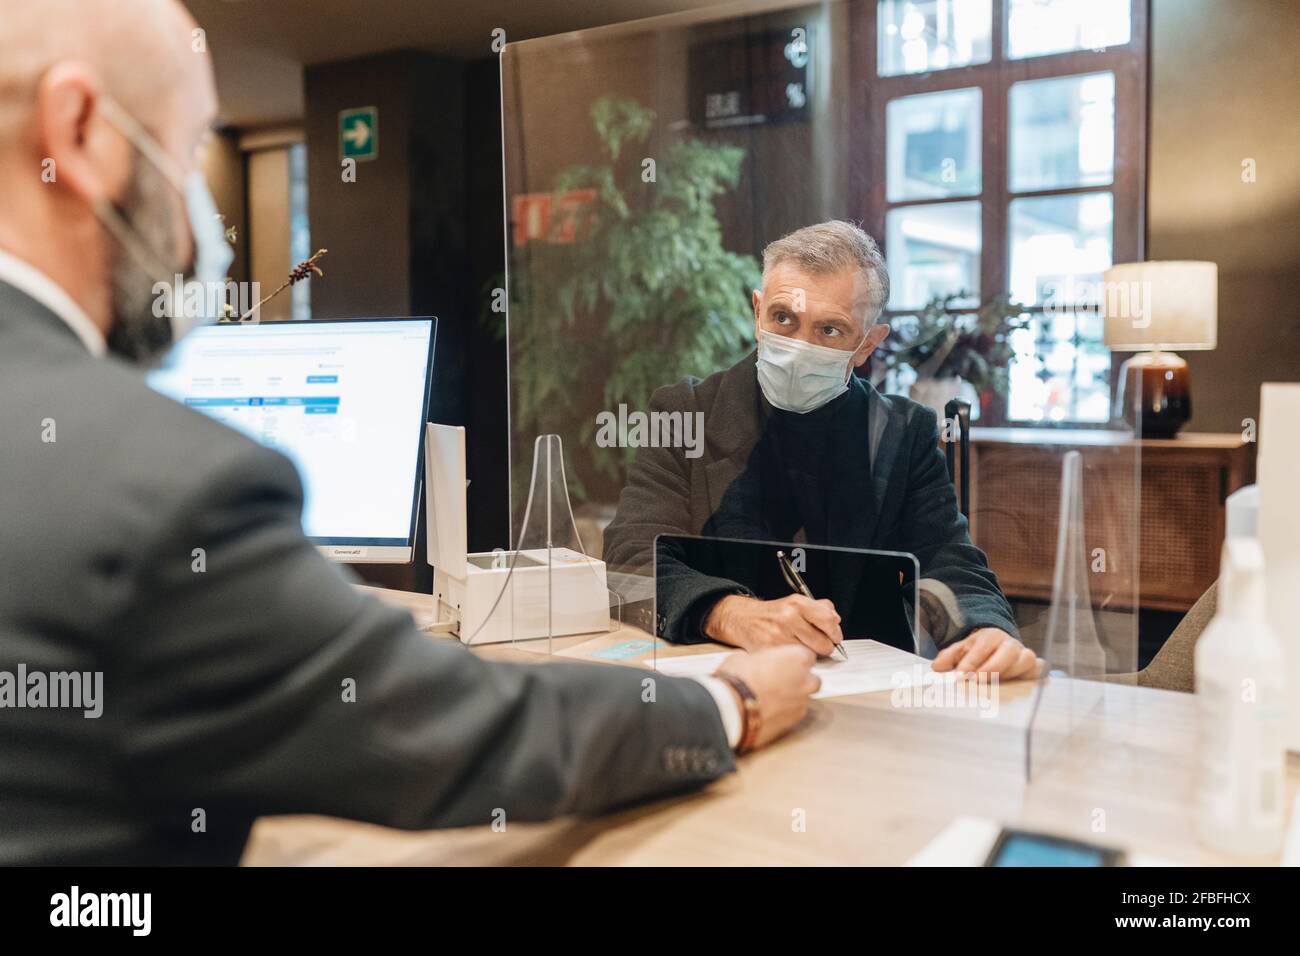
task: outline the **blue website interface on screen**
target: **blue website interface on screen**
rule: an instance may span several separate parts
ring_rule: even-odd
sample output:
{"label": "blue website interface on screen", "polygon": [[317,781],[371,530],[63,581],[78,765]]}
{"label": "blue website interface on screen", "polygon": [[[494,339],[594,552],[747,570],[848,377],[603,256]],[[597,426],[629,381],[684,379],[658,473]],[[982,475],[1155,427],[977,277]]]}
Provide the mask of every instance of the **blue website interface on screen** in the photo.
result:
{"label": "blue website interface on screen", "polygon": [[304,486],[303,532],[320,544],[402,546],[409,543],[416,499],[420,444],[422,440],[434,319],[283,323],[199,328],[175,346],[165,365],[149,374],[150,386],[288,456],[296,466]]}

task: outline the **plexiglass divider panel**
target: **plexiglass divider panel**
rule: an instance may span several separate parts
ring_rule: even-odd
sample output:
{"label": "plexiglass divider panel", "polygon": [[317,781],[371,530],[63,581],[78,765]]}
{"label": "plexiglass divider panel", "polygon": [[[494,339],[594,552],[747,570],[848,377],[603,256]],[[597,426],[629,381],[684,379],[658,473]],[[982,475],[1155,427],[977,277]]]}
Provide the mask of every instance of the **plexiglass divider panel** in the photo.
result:
{"label": "plexiglass divider panel", "polygon": [[[872,641],[897,649],[921,665],[917,647],[925,642],[915,627],[921,610],[918,599],[919,563],[914,555],[898,552],[708,536],[662,534],[656,537],[654,573],[657,634],[673,645],[692,645],[711,642],[740,647],[739,633],[728,634],[710,618],[724,598],[739,598],[753,608],[783,612],[798,632],[809,635],[823,650],[832,647],[817,640]],[[843,653],[826,654],[829,662],[843,662]],[[760,619],[752,614],[737,614],[734,621]]]}
{"label": "plexiglass divider panel", "polygon": [[548,655],[586,639],[619,630],[623,615],[623,597],[609,586],[603,562],[587,554],[570,506],[565,477],[563,444],[558,436],[548,435],[537,438],[522,522],[512,535],[517,547],[468,556],[466,577],[468,597],[462,619],[462,640],[470,644],[510,643],[517,649]]}
{"label": "plexiglass divider panel", "polygon": [[1026,779],[1044,775],[1049,765],[1063,753],[1070,738],[1101,703],[1101,686],[1097,682],[1104,670],[1104,660],[1093,616],[1083,522],[1081,454],[1073,450],[1063,458],[1053,589],[1042,656],[1048,672],[1038,681],[1026,743]]}
{"label": "plexiglass divider panel", "polygon": [[[705,413],[661,393],[735,366],[754,348],[753,291],[761,285],[759,253],[768,241],[807,224],[844,215],[847,206],[848,134],[843,112],[849,91],[847,11],[843,4],[739,4],[506,45],[501,58],[508,267],[506,275],[513,529],[540,527],[538,478],[530,450],[542,434],[561,437],[573,535],[591,561],[603,561],[610,619],[625,637],[609,641],[607,660],[652,661],[655,653],[653,534],[648,522],[629,520],[625,498],[638,490],[638,476],[700,465],[711,426]],[[686,516],[669,527],[698,533],[706,516]],[[510,544],[522,557],[548,545],[535,538]],[[518,617],[522,592],[513,596],[511,613]],[[552,586],[561,565],[549,569]]]}
{"label": "plexiglass divider panel", "polygon": [[[919,589],[928,659],[977,624],[1004,630],[1075,680],[1110,681],[1135,671],[1139,574],[1140,452],[1131,427],[1108,420],[1110,357],[1101,342],[1099,313],[1074,299],[1114,258],[1114,201],[1098,167],[1066,168],[1080,136],[1090,136],[1088,158],[1109,132],[1105,78],[1021,87],[999,109],[975,86],[894,94],[898,78],[988,63],[993,51],[983,32],[951,49],[911,42],[900,30],[905,19],[957,17],[951,5],[880,3],[873,31],[859,32],[852,3],[732,5],[505,46],[502,55],[511,444],[511,510],[516,552],[545,551],[543,602],[556,602],[557,547],[604,562],[608,615],[622,637],[609,639],[607,660],[653,660],[665,624],[656,618],[656,539],[704,537],[904,551],[917,554]],[[763,248],[793,230],[834,219],[864,222],[889,262],[888,338],[854,375],[871,410],[861,434],[814,451],[782,446],[755,379]],[[919,453],[930,438],[912,440],[913,458],[895,459],[901,434],[933,408],[942,436],[945,402],[959,394],[974,406],[969,522],[957,515],[950,491]],[[987,116],[1009,111],[1017,147],[995,170],[985,169]],[[1019,680],[1000,691],[1026,750],[1036,687]],[[1090,620],[1105,662],[1061,659],[1070,625]],[[940,545],[908,539],[917,519],[953,509],[953,524]],[[1088,187],[1077,196],[1017,196],[995,212],[988,204],[1005,190],[1008,174],[1026,190]],[[1095,124],[1062,137],[1046,134],[1079,103],[1089,103]],[[867,150],[854,150],[852,110],[877,101]],[[1063,544],[1075,590],[1060,604],[1054,584]],[[776,476],[764,459],[773,441],[794,465]],[[556,650],[557,617],[548,611],[546,633],[525,640]],[[998,251],[983,245],[989,215],[1005,225]],[[1060,506],[1077,498],[1082,522],[1059,524]],[[1063,484],[1064,457],[1079,450],[1078,478]],[[876,36],[872,57],[850,47],[853,35]],[[981,288],[990,272],[1007,273],[1009,288]],[[945,355],[978,352],[955,373]],[[800,505],[774,519],[774,501]],[[854,72],[874,61],[876,76]]]}
{"label": "plexiglass divider panel", "polygon": [[1066,774],[1077,772],[1077,763],[1106,739],[1106,746],[1123,746],[1126,734],[1120,728],[1135,719],[1131,696],[1108,690],[1115,683],[1134,683],[1137,657],[1137,589],[1121,591],[1113,581],[1131,582],[1127,575],[1108,575],[1111,562],[1136,569],[1140,551],[1138,522],[1123,519],[1135,515],[1140,493],[1140,444],[1131,439],[1112,454],[1119,462],[1085,464],[1085,455],[1074,449],[1061,458],[1060,492],[1052,590],[1041,652],[1047,672],[1037,685],[1026,742],[1026,779],[1039,782],[1059,768]]}
{"label": "plexiglass divider panel", "polygon": [[566,477],[563,443],[558,435],[542,435],[535,441],[532,474],[522,523],[518,531],[516,557],[508,585],[513,625],[512,641],[515,648],[549,655],[618,627],[610,613],[621,617],[621,599],[610,591],[603,562],[587,554],[571,508]]}

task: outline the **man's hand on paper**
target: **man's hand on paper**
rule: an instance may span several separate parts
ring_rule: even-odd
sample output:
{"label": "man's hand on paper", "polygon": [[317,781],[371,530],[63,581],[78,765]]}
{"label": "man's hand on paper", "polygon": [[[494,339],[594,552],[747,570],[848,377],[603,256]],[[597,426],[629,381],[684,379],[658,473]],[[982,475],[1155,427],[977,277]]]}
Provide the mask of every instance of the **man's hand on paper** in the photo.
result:
{"label": "man's hand on paper", "polygon": [[998,628],[986,627],[974,631],[964,638],[944,648],[935,658],[932,664],[934,672],[955,671],[961,673],[997,673],[1002,680],[1039,677],[1043,662],[1017,639]]}

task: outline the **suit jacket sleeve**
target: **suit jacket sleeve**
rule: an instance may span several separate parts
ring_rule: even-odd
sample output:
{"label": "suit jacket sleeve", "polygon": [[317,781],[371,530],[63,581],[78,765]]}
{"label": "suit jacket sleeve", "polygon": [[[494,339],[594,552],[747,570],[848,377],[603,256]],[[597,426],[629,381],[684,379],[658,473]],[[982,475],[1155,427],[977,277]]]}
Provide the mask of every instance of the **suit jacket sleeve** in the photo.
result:
{"label": "suit jacket sleeve", "polygon": [[673,643],[702,643],[708,640],[703,631],[703,622],[712,608],[722,597],[733,594],[754,595],[750,589],[732,579],[704,573],[688,564],[679,545],[669,539],[659,539],[656,548],[655,578],[657,623],[658,634]]}
{"label": "suit jacket sleeve", "polygon": [[[690,501],[691,488],[689,466],[681,448],[642,446],[637,452],[626,483],[621,492],[615,517],[605,531],[603,558],[609,567],[636,573],[650,574],[653,570],[655,539],[660,534],[683,535],[698,533],[698,527],[692,528]],[[689,382],[656,390],[649,402],[649,413],[668,412],[692,413],[694,404],[690,399]]]}
{"label": "suit jacket sleeve", "polygon": [[921,588],[939,596],[933,607],[945,606],[956,610],[930,634],[940,648],[982,627],[996,627],[1018,637],[1014,616],[982,551],[970,539],[967,519],[960,513],[943,454],[939,449],[937,415],[931,408],[919,407],[909,465],[909,479],[902,514],[902,549],[913,553],[920,562]]}
{"label": "suit jacket sleeve", "polygon": [[124,708],[129,726],[118,742],[134,793],[163,812],[189,814],[192,807],[227,807],[251,815],[316,812],[409,829],[488,823],[503,810],[508,820],[537,820],[568,813],[593,813],[636,800],[690,788],[733,769],[734,763],[714,701],[699,683],[621,667],[568,663],[517,665],[484,662],[460,645],[419,634],[408,615],[354,589],[349,575],[323,559],[300,532],[301,491],[294,468],[278,454],[254,448],[213,476],[173,514],[165,515],[138,574],[138,595],[118,623],[128,640],[106,675],[108,706]]}
{"label": "suit jacket sleeve", "polygon": [[[639,449],[618,503],[617,513],[604,534],[604,559],[609,567],[645,575],[656,574],[656,632],[672,642],[693,643],[705,640],[697,625],[712,604],[728,593],[747,593],[747,589],[733,581],[699,574],[668,552],[660,551],[656,567],[655,540],[660,535],[696,535],[702,530],[692,522],[690,503],[690,470],[682,449],[646,446]],[[691,381],[654,391],[648,411],[692,414],[696,408],[691,396]]]}

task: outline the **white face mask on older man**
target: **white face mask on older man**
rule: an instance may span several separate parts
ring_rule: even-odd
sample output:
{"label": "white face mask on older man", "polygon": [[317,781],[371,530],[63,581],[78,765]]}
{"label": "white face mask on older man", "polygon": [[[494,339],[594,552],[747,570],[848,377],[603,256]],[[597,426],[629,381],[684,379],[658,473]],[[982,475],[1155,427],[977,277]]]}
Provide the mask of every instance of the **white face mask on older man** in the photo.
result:
{"label": "white face mask on older man", "polygon": [[757,363],[758,380],[764,396],[776,408],[795,413],[807,413],[824,406],[847,391],[855,355],[862,342],[852,350],[843,350],[812,344],[789,336],[763,331],[759,335]]}

